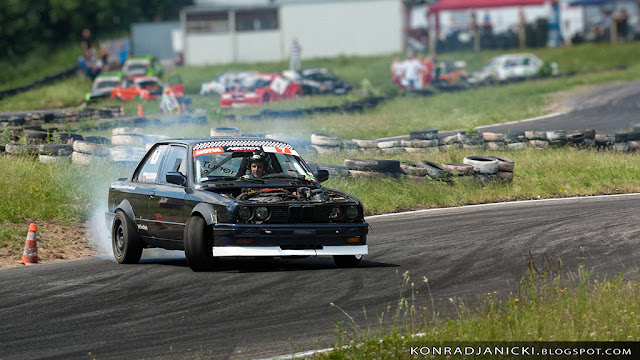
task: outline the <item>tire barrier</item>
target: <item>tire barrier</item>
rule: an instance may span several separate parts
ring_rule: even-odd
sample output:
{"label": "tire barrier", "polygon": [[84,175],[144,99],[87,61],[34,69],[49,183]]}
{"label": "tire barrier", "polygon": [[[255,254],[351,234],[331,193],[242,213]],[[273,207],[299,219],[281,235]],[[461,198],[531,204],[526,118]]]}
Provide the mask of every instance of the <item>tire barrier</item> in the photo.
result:
{"label": "tire barrier", "polygon": [[210,136],[215,137],[237,137],[241,136],[241,132],[239,128],[235,127],[215,127],[217,128],[212,128],[210,131]]}
{"label": "tire barrier", "polygon": [[75,65],[66,68],[56,73],[49,75],[47,75],[28,84],[15,88],[0,91],[0,100],[6,97],[15,95],[31,90],[40,86],[50,84],[62,79],[70,76],[75,75],[77,67]]}

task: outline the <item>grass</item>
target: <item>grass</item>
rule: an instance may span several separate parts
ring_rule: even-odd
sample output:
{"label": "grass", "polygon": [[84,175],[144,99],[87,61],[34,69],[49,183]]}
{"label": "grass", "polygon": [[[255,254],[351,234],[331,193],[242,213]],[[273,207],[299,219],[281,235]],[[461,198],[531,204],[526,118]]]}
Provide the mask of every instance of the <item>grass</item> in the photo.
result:
{"label": "grass", "polygon": [[[366,328],[361,327],[352,320],[338,325],[333,351],[314,355],[315,359],[412,359],[417,357],[411,353],[411,347],[456,346],[474,346],[473,342],[483,342],[485,346],[497,341],[501,347],[510,341],[526,347],[528,342],[618,341],[631,342],[640,340],[640,303],[629,299],[637,299],[640,294],[640,283],[637,279],[627,280],[623,272],[613,279],[600,279],[582,267],[571,273],[565,273],[560,262],[547,261],[541,269],[532,264],[528,273],[520,280],[518,291],[508,294],[489,292],[474,299],[450,298],[448,304],[435,304],[433,300],[419,296],[407,273],[404,274],[403,288],[412,287],[411,298],[401,298],[395,309],[391,307],[378,318],[378,325]],[[505,358],[497,356],[475,356],[488,359]],[[466,357],[456,355],[446,358],[457,359]],[[538,343],[536,348],[552,346]]]}

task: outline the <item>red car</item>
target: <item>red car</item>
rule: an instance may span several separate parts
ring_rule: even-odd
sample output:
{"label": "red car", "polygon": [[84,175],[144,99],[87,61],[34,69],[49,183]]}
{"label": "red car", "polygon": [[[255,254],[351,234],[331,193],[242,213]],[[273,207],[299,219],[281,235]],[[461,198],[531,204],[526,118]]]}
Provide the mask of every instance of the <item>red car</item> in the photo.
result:
{"label": "red car", "polygon": [[[156,99],[162,95],[164,85],[156,76],[136,76],[123,80],[118,87],[114,88],[111,92],[111,98],[118,99],[124,101],[130,101],[138,97],[145,100],[151,100]],[[184,96],[184,85],[180,83],[170,85],[177,97],[181,97]]]}
{"label": "red car", "polygon": [[238,88],[226,91],[221,95],[220,106],[224,108],[254,105],[254,106],[275,101],[287,99],[292,99],[302,95],[302,89],[300,83],[288,80],[277,73],[257,73],[259,74],[250,75],[243,79]]}

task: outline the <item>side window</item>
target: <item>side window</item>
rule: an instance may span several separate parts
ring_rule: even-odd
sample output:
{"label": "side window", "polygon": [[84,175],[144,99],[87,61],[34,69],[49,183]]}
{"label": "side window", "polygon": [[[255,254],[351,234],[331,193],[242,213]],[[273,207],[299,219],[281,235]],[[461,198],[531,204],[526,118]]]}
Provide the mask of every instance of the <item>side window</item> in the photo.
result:
{"label": "side window", "polygon": [[186,176],[187,172],[186,165],[187,167],[187,152],[186,148],[179,146],[171,146],[166,156],[166,157],[159,182],[166,183],[166,174],[169,172],[179,172]]}
{"label": "side window", "polygon": [[524,58],[523,60],[523,64],[525,65],[529,65],[530,63],[530,59],[528,58]]}
{"label": "side window", "polygon": [[146,158],[142,167],[138,171],[134,177],[134,181],[146,183],[155,183],[158,179],[158,172],[166,153],[168,145],[160,145],[153,148],[148,154]]}

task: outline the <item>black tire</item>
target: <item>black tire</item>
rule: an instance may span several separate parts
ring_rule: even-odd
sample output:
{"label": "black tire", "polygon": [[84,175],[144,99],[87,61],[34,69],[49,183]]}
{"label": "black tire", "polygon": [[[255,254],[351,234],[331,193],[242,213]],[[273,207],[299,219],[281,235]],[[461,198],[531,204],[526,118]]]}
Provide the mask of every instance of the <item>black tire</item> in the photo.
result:
{"label": "black tire", "polygon": [[449,171],[441,166],[432,162],[428,161],[420,161],[419,163],[426,167],[426,171],[428,176],[436,180],[445,180],[449,179],[450,175]]}
{"label": "black tire", "polygon": [[362,259],[362,255],[335,255],[333,256],[335,264],[339,267],[344,268],[348,268],[357,267],[360,263]]}
{"label": "black tire", "polygon": [[187,262],[190,268],[194,271],[206,271],[211,269],[214,264],[214,260],[212,252],[212,247],[208,240],[210,233],[203,218],[197,216],[193,216],[188,219],[185,227],[184,240],[184,246]]}
{"label": "black tire", "polygon": [[344,164],[349,170],[368,171],[374,171],[390,173],[395,174],[401,173],[400,163],[398,160],[378,159],[345,159]]}
{"label": "black tire", "polygon": [[116,261],[121,264],[134,264],[139,262],[142,254],[143,247],[137,233],[136,228],[132,220],[128,217],[124,211],[117,211],[112,227],[112,248]]}

